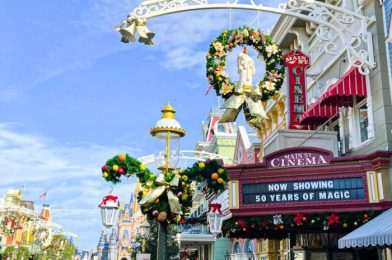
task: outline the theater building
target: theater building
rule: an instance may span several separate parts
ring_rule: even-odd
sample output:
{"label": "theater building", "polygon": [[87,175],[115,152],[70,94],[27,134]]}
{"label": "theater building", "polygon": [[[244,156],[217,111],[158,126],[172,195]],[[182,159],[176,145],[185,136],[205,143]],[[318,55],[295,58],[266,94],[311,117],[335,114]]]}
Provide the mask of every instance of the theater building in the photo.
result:
{"label": "theater building", "polygon": [[[328,3],[370,16],[376,16],[376,21],[367,25],[372,35],[376,66],[368,75],[363,75],[349,63],[344,46],[337,46],[342,50],[334,56],[324,51],[325,42],[317,35],[318,25],[286,16],[280,17],[271,33],[272,38],[286,54],[286,78],[280,94],[263,104],[269,119],[263,119],[257,133],[260,140],[259,158],[252,163],[240,159],[240,155],[247,154],[241,143],[237,143],[234,159],[243,163],[236,166],[228,167],[230,180],[229,187],[229,207],[232,218],[224,222],[226,234],[231,238],[230,259],[327,259],[378,259],[377,251],[373,248],[337,249],[338,239],[391,207],[392,195],[392,170],[390,162],[392,147],[392,114],[390,76],[391,56],[390,29],[391,1],[327,0]],[[294,88],[289,76],[293,65],[293,55],[298,55],[306,64],[302,77],[303,91]],[[385,249],[384,259],[391,259],[390,249]],[[296,101],[297,109],[291,107]]]}
{"label": "theater building", "polygon": [[364,250],[339,250],[336,243],[339,238],[375,217],[383,211],[390,208],[392,204],[391,191],[391,180],[389,175],[390,159],[392,152],[384,151],[378,151],[365,155],[345,157],[334,157],[332,151],[313,147],[295,147],[280,150],[265,156],[262,163],[241,165],[228,167],[230,180],[229,187],[229,206],[232,218],[224,223],[224,230],[229,237],[242,239],[233,239],[232,252],[233,259],[249,259],[248,256],[259,257],[253,259],[290,259],[290,254],[293,259],[353,259],[357,255],[361,255],[365,259],[377,259],[377,251],[368,249]]}

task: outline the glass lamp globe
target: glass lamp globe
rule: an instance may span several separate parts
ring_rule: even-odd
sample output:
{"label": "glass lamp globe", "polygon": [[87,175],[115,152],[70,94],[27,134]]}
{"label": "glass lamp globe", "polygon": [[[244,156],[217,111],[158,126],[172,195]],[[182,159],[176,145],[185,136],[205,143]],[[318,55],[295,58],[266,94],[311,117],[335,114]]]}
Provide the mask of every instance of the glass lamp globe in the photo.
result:
{"label": "glass lamp globe", "polygon": [[144,221],[140,226],[139,228],[140,236],[145,239],[146,237],[147,239],[150,233],[151,229],[150,223],[149,225],[148,221]]}
{"label": "glass lamp globe", "polygon": [[101,203],[100,207],[101,211],[102,223],[107,229],[113,227],[116,221],[119,207],[116,196],[112,196],[116,198],[114,199],[109,199],[105,200],[106,196],[104,199],[104,203]]}
{"label": "glass lamp globe", "polygon": [[215,237],[222,232],[223,215],[212,211],[207,213],[207,221],[208,219],[210,233],[214,235]]}
{"label": "glass lamp globe", "polygon": [[161,110],[162,114],[162,118],[156,122],[155,126],[150,129],[150,133],[155,139],[155,145],[154,158],[157,165],[159,169],[164,170],[164,169],[171,170],[175,168],[179,160],[180,143],[180,139],[185,136],[186,132],[181,126],[179,122],[175,118],[175,110],[169,103]]}

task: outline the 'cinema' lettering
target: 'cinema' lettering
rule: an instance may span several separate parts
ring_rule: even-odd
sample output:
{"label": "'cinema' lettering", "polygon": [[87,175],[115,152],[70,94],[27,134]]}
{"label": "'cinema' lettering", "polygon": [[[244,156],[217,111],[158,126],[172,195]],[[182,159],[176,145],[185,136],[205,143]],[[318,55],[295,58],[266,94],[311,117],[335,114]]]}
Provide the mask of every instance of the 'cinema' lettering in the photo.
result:
{"label": "'cinema' lettering", "polygon": [[319,154],[312,154],[308,153],[306,154],[299,153],[295,153],[297,154],[292,154],[279,157],[270,160],[270,165],[273,167],[285,167],[296,166],[315,165],[324,164],[328,163],[328,162],[327,158],[323,155]]}

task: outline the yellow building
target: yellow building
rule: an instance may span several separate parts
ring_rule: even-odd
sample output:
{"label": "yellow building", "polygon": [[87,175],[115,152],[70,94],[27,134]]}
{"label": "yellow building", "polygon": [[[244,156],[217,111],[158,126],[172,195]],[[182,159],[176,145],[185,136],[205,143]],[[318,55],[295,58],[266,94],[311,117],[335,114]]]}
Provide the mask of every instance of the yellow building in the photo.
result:
{"label": "yellow building", "polygon": [[7,246],[16,246],[23,245],[29,247],[31,254],[38,253],[38,252],[42,246],[50,245],[52,236],[56,231],[63,231],[61,226],[53,222],[50,209],[48,205],[44,205],[40,213],[36,212],[32,201],[22,200],[22,192],[19,190],[8,190],[5,198],[0,199],[0,245],[3,251]]}

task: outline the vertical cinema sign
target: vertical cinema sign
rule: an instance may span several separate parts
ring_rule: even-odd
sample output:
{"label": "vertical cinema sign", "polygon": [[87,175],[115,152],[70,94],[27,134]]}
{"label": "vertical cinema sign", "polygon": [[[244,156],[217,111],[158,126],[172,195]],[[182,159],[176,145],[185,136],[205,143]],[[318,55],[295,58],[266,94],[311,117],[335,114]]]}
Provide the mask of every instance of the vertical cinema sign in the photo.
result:
{"label": "vertical cinema sign", "polygon": [[288,91],[289,95],[289,129],[298,129],[302,128],[299,124],[301,116],[305,112],[306,106],[306,70],[310,65],[310,58],[300,50],[293,50],[283,55],[285,64],[288,70],[289,80],[289,87]]}

